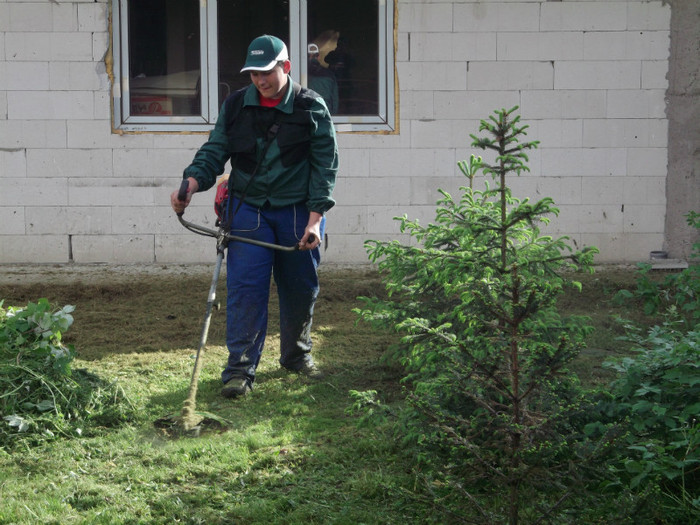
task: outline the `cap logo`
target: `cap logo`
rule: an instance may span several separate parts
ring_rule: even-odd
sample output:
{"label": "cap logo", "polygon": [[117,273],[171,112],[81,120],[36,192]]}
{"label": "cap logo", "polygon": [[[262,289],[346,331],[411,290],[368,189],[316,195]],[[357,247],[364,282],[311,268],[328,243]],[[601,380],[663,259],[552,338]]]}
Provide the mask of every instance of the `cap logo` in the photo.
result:
{"label": "cap logo", "polygon": [[262,50],[252,50],[251,53],[251,55],[263,55],[265,52]]}

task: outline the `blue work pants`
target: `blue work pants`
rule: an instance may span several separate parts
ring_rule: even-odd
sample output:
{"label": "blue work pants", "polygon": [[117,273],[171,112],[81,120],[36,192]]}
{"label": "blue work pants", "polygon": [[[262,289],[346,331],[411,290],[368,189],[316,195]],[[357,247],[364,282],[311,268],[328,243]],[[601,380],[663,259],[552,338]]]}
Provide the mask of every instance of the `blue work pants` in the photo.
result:
{"label": "blue work pants", "polygon": [[[222,374],[224,384],[233,378],[245,377],[253,383],[267,333],[269,295],[272,275],[277,287],[280,315],[280,365],[291,370],[298,370],[307,363],[313,362],[311,355],[312,342],[310,336],[314,306],[319,290],[317,270],[320,260],[320,250],[300,251],[280,251],[239,241],[230,241],[228,245],[227,265],[227,345],[229,353],[228,362]],[[259,208],[243,203],[237,210],[232,220],[231,234],[284,246],[295,246],[303,236],[310,215],[304,204],[300,204],[279,208]],[[228,203],[236,209],[239,200],[233,199]]]}

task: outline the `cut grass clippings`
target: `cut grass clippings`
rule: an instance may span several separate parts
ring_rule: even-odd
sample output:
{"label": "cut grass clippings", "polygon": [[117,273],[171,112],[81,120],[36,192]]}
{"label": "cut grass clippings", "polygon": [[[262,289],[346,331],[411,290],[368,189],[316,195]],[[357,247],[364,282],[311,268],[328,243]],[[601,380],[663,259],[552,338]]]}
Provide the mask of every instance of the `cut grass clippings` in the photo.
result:
{"label": "cut grass clippings", "polygon": [[[342,524],[442,523],[432,507],[410,497],[416,486],[415,463],[391,431],[391,411],[401,410],[400,371],[382,362],[380,357],[395,340],[394,334],[373,331],[350,311],[359,305],[356,296],[381,293],[382,286],[374,270],[322,270],[321,295],[317,305],[313,333],[315,358],[327,376],[317,383],[279,369],[277,309],[272,299],[269,332],[254,391],[242,400],[227,400],[219,397],[221,368],[225,360],[225,286],[218,291],[223,307],[214,313],[198,392],[197,407],[232,422],[230,430],[171,440],[152,424],[160,417],[179,412],[186,396],[203,317],[210,277],[208,273],[188,277],[186,294],[180,280],[149,276],[119,283],[26,284],[0,285],[0,295],[7,305],[20,305],[46,296],[53,305],[75,304],[74,324],[64,337],[77,350],[74,365],[119,386],[137,409],[133,421],[118,428],[98,428],[92,435],[60,440],[10,453],[0,450],[0,524],[157,524],[161,523]],[[606,358],[626,351],[615,339],[617,328],[611,321],[613,314],[635,315],[635,311],[614,305],[610,300],[617,289],[633,287],[633,270],[600,271],[592,276],[575,276],[584,282],[582,294],[561,299],[566,311],[589,314],[598,330],[576,366],[587,383],[605,382],[600,363]],[[351,392],[376,391],[376,400],[391,410],[370,421],[350,409],[355,401]]]}

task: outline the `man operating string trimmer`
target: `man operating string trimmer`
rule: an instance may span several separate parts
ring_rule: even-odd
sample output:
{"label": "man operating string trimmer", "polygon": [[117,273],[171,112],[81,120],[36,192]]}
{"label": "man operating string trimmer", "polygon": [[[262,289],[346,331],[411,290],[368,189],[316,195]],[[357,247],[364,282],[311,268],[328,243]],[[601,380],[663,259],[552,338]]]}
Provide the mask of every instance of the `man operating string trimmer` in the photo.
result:
{"label": "man operating string trimmer", "polygon": [[222,374],[223,386],[221,395],[228,398],[245,395],[252,389],[266,334],[271,273],[277,285],[280,309],[280,363],[283,367],[315,379],[322,376],[311,355],[312,342],[310,335],[314,306],[319,290],[317,268],[320,261],[319,246],[324,233],[324,215],[335,203],[332,197],[338,165],[336,136],[329,111],[320,95],[299,86],[289,75],[291,66],[286,45],[278,38],[264,34],[251,42],[242,72],[249,72],[252,84],[232,94],[224,101],[215,127],[188,167],[184,170],[183,179],[189,182],[185,201],[178,199],[178,189],[171,194],[171,205],[175,212],[182,213],[195,193],[211,188],[224,171],[226,162],[231,159],[228,199],[221,219],[232,235],[280,245],[299,245],[298,251],[278,251],[258,245],[233,241],[228,244],[227,265],[227,332],[228,362]]}

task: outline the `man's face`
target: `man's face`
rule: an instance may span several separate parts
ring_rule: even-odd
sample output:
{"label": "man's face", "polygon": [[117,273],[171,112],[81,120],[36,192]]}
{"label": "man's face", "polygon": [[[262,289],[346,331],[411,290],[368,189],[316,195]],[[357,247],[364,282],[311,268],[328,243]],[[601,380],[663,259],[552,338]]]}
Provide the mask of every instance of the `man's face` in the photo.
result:
{"label": "man's face", "polygon": [[291,66],[289,61],[285,61],[283,65],[278,65],[269,71],[250,71],[250,77],[252,82],[261,95],[266,98],[275,99],[282,97],[286,90],[288,78],[287,76]]}

